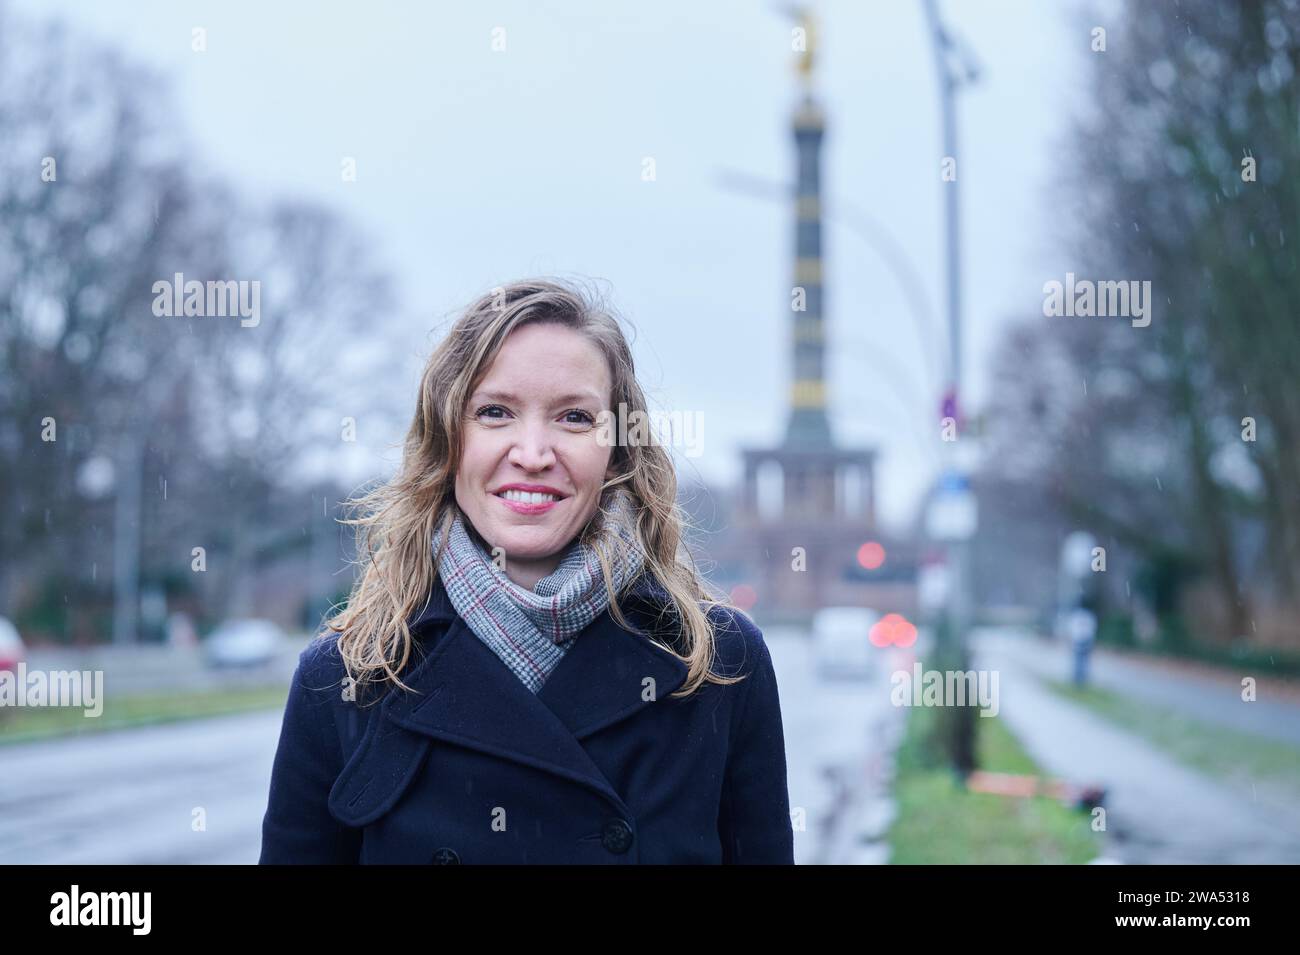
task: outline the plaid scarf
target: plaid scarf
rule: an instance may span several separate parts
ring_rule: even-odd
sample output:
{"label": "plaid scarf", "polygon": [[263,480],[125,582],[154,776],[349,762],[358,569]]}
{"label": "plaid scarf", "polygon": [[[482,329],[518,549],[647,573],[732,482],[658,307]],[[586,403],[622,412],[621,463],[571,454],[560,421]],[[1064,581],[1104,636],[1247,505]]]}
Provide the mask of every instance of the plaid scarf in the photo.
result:
{"label": "plaid scarf", "polygon": [[[536,694],[578,634],[608,607],[609,597],[597,554],[600,550],[608,556],[616,592],[621,592],[642,568],[645,559],[634,538],[635,510],[630,493],[616,486],[609,494],[610,506],[597,512],[600,528],[593,546],[582,542],[581,534],[566,548],[558,568],[529,590],[510,580],[467,529],[463,513],[457,507],[438,572],[453,606],[472,631]],[[435,531],[432,551],[436,556],[442,531]]]}

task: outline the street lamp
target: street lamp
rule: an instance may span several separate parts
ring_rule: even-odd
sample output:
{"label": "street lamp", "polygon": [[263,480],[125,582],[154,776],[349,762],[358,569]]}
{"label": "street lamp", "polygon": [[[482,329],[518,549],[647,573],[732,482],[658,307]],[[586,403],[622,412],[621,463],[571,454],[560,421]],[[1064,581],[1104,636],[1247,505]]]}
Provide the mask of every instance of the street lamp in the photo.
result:
{"label": "street lamp", "polygon": [[[960,425],[963,397],[961,387],[962,338],[959,179],[955,92],[977,80],[979,70],[969,49],[949,31],[940,18],[937,0],[925,0],[924,8],[933,41],[940,96],[943,157],[953,163],[951,178],[944,176],[946,269],[948,298],[949,376],[941,415]],[[932,524],[948,543],[950,584],[946,624],[937,629],[942,637],[939,654],[958,670],[967,671],[969,652],[966,638],[971,616],[970,573],[970,539],[976,528],[975,499],[957,449],[962,436],[957,432],[949,442],[949,466],[939,482],[931,509]],[[975,770],[974,711],[969,707],[956,707],[943,733],[952,765],[961,774]]]}

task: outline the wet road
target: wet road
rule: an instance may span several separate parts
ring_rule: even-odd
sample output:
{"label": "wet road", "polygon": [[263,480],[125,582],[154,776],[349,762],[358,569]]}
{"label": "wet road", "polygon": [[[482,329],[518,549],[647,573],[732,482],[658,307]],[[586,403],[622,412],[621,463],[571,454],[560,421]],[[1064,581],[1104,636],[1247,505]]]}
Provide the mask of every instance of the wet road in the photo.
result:
{"label": "wet road", "polygon": [[[190,863],[254,864],[259,856],[261,823],[282,716],[277,710],[0,747],[0,863],[123,864]],[[888,819],[883,754],[901,714],[888,703],[888,667],[884,665],[868,683],[817,680],[804,638],[798,631],[774,630],[766,634],[776,669],[785,723],[791,805],[795,812],[797,862],[802,863],[882,861],[881,846],[859,841],[864,829],[880,829]]]}

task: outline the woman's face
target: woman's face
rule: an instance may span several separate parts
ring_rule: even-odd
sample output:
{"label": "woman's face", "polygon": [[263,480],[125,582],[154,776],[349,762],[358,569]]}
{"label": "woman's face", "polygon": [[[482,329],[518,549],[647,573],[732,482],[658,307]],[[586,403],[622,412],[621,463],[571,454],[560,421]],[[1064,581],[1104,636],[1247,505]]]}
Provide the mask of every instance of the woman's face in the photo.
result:
{"label": "woman's face", "polygon": [[599,349],[579,333],[555,324],[526,324],[510,333],[467,404],[461,460],[455,483],[455,501],[490,548],[501,547],[505,553],[505,572],[512,581],[529,588],[557,567],[563,552],[598,509],[600,484],[613,475],[610,463],[613,448],[598,441],[597,417],[609,408],[612,383],[609,369]]}

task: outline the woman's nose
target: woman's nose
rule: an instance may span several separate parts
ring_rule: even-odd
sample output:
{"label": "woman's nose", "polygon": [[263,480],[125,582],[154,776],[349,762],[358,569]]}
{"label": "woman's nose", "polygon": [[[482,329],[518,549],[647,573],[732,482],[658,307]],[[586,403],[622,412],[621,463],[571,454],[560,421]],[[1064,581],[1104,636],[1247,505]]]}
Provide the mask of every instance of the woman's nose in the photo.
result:
{"label": "woman's nose", "polygon": [[530,471],[541,470],[551,465],[555,461],[552,445],[545,424],[524,424],[519,431],[518,438],[511,447],[509,458],[511,463]]}

